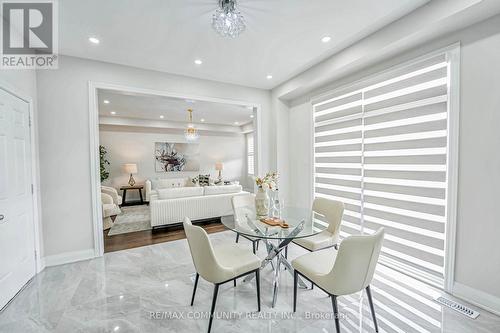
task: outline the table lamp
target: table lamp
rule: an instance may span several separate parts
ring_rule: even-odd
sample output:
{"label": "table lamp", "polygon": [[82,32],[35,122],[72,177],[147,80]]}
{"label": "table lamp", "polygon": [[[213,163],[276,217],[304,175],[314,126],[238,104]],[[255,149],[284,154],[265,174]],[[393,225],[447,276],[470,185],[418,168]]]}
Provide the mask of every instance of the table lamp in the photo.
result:
{"label": "table lamp", "polygon": [[223,163],[221,162],[216,162],[215,165],[215,171],[216,169],[219,173],[218,174],[218,178],[220,182],[222,180],[222,176],[221,172],[223,169]]}
{"label": "table lamp", "polygon": [[130,174],[130,178],[128,182],[128,183],[130,186],[134,186],[135,185],[135,181],[132,175],[137,173],[137,165],[135,164],[124,164],[124,171],[129,174]]}

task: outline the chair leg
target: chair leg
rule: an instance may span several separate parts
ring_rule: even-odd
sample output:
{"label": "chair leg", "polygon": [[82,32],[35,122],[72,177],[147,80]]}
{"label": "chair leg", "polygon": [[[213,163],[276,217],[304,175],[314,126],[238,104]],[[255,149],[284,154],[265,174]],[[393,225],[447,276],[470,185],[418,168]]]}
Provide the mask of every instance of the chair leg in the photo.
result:
{"label": "chair leg", "polygon": [[233,279],[233,286],[236,287],[236,279]]}
{"label": "chair leg", "polygon": [[337,333],[340,333],[340,326],[339,317],[337,300],[337,296],[333,295],[331,295],[331,298],[334,315],[335,324]]}
{"label": "chair leg", "polygon": [[298,273],[295,269],[294,272],[294,282],[293,299],[293,312],[296,312],[297,294],[298,275]]}
{"label": "chair leg", "polygon": [[195,295],[196,291],[199,278],[199,274],[197,273],[196,272],[195,282],[192,296],[191,305],[192,307],[194,303]]}
{"label": "chair leg", "polygon": [[370,286],[367,286],[366,289],[367,294],[370,307],[372,315],[375,331],[376,332],[378,332],[378,327],[376,318],[375,311],[373,303],[371,291]]}
{"label": "chair leg", "polygon": [[261,308],[260,295],[260,269],[257,269],[255,272],[256,283],[257,293],[257,295],[258,311],[259,313]]}
{"label": "chair leg", "polygon": [[238,243],[239,239],[239,233],[236,233],[236,241],[234,242]]}
{"label": "chair leg", "polygon": [[256,254],[256,245],[254,241],[252,241],[253,253],[254,254]]}
{"label": "chair leg", "polygon": [[[288,246],[286,246],[285,249],[284,254],[285,252],[285,259],[288,259]],[[287,270],[287,268],[285,265],[284,270]]]}
{"label": "chair leg", "polygon": [[213,299],[211,309],[209,323],[208,329],[208,333],[210,333],[215,309],[218,292],[219,286],[218,284],[215,284],[214,289]]}
{"label": "chair leg", "polygon": [[256,243],[256,249],[258,252],[259,248],[259,241],[261,240],[257,240]]}

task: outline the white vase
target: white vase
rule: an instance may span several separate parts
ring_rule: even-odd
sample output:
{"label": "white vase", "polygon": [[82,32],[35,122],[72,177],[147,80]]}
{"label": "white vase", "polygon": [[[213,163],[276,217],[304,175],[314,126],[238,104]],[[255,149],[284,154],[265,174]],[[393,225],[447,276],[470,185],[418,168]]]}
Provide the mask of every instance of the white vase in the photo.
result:
{"label": "white vase", "polygon": [[269,212],[269,197],[267,191],[260,187],[259,188],[255,197],[255,203],[256,215],[259,216],[268,216]]}

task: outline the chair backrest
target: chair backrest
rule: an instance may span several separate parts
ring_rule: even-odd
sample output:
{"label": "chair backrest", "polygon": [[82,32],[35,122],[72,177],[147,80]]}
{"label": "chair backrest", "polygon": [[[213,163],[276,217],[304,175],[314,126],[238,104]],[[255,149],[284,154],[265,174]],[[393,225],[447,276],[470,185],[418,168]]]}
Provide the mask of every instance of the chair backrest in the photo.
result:
{"label": "chair backrest", "polygon": [[343,214],[344,210],[344,205],[342,202],[334,200],[319,197],[314,199],[313,204],[313,211],[325,216],[329,224],[327,230],[331,233],[338,239],[339,232]]}
{"label": "chair backrest", "polygon": [[[237,195],[233,196],[232,201],[233,210],[234,214],[234,218],[240,223],[244,223],[245,221],[245,214],[255,210],[255,195],[250,193],[249,194],[241,195]],[[248,207],[250,211],[242,210],[243,207]]]}
{"label": "chair backrest", "polygon": [[379,256],[384,236],[384,228],[380,228],[378,231],[371,235],[360,235],[350,236],[346,238],[341,242],[333,268],[329,274],[328,281],[330,285],[328,289],[332,294],[339,295],[351,294],[359,291],[365,288],[371,283]]}
{"label": "chair backrest", "polygon": [[215,283],[218,278],[219,272],[221,267],[217,261],[213,248],[207,234],[204,229],[198,226],[193,226],[189,218],[186,217],[183,224],[190,250],[194,265],[198,274],[202,276],[207,281]]}
{"label": "chair backrest", "polygon": [[242,195],[236,195],[232,197],[232,203],[233,209],[247,206],[252,207],[254,206],[255,202],[255,194],[249,193],[248,194]]}

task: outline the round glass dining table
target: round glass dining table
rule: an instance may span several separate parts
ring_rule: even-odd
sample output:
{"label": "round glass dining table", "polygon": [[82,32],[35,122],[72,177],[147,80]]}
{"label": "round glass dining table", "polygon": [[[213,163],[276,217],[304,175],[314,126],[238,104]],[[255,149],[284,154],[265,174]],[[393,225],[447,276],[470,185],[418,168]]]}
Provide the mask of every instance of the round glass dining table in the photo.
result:
{"label": "round glass dining table", "polygon": [[[234,216],[226,216],[221,218],[222,223],[229,229],[243,235],[259,239],[265,244],[267,252],[266,258],[262,260],[261,269],[265,268],[269,263],[274,271],[273,288],[273,296],[272,307],[275,306],[278,292],[281,266],[283,265],[288,272],[293,276],[293,269],[290,263],[281,251],[286,248],[293,239],[309,237],[318,234],[327,228],[324,216],[310,210],[294,207],[283,207],[279,213],[280,217],[289,226],[285,228],[279,226],[271,226],[261,221],[261,217],[256,215],[254,206],[235,207]],[[299,276],[299,286],[303,288],[307,288],[307,286]],[[243,280],[246,282],[252,279],[254,275],[249,275]]]}

